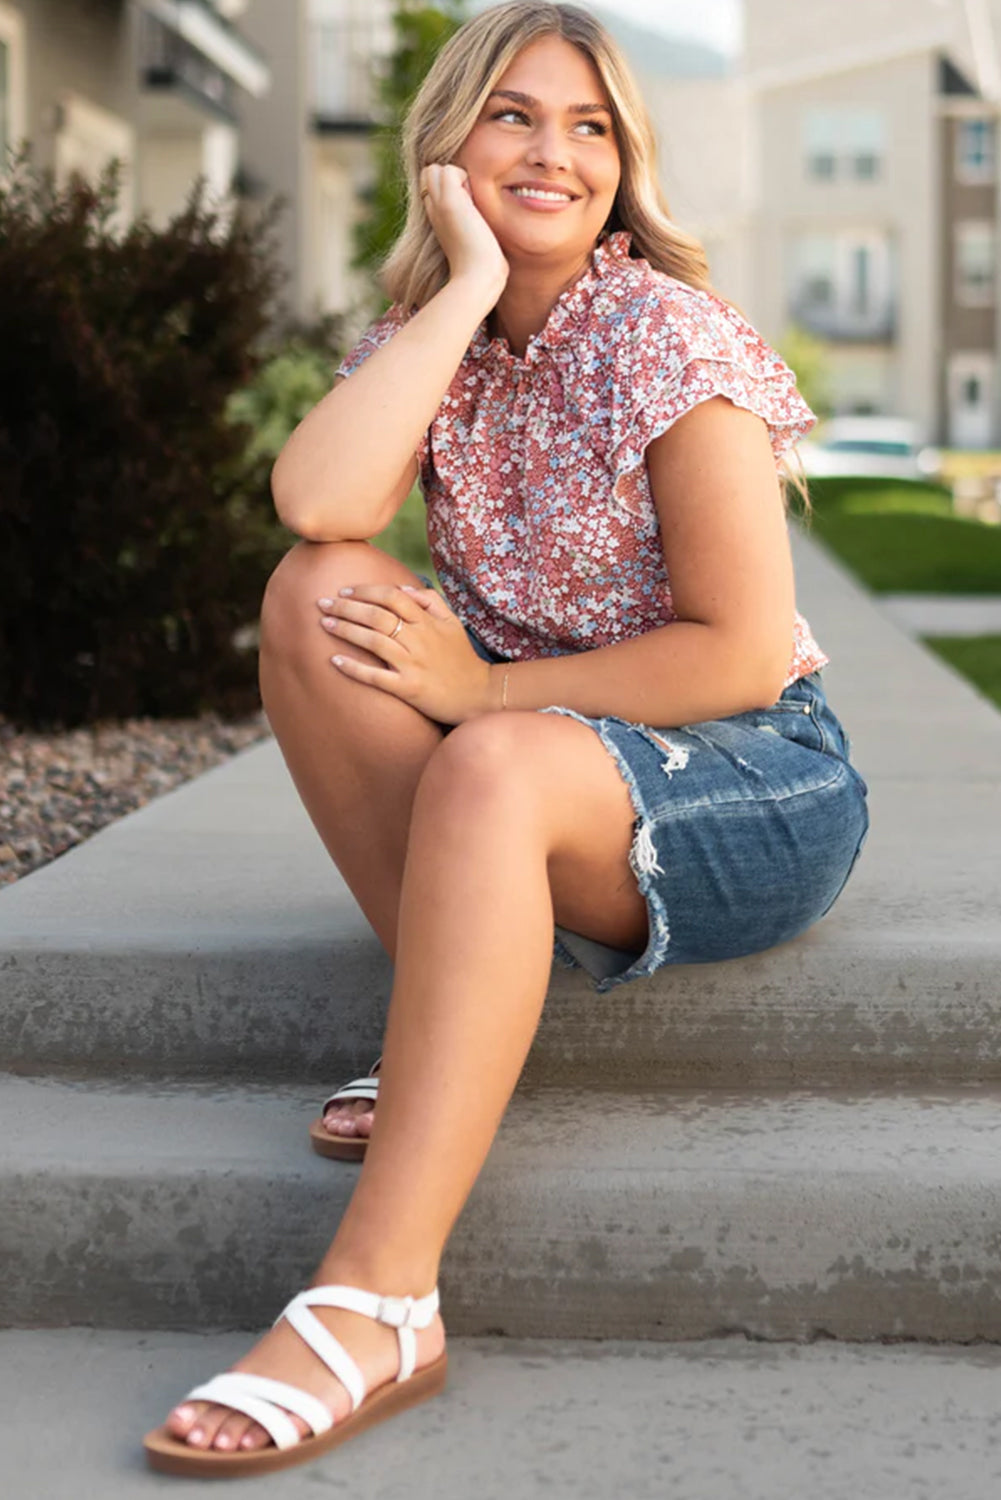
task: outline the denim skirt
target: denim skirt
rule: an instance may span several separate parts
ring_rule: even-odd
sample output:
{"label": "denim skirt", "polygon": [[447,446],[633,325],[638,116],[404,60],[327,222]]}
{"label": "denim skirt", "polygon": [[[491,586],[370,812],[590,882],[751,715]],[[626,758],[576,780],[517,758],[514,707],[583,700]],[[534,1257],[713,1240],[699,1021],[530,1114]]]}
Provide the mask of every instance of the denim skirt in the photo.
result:
{"label": "denim skirt", "polygon": [[[865,782],[851,764],[849,740],[826,699],[819,672],[792,682],[771,707],[677,728],[657,728],[611,716],[592,718],[557,704],[539,711],[564,715],[589,726],[599,736],[626,784],[634,810],[634,835],[629,860],[648,909],[648,941],[642,953],[620,950],[557,926],[554,957],[565,966],[584,968],[600,993],[669,965],[711,962],[748,955],[796,937],[826,913],[846,885],[868,831]],[[481,657],[492,662],[502,661],[467,627],[470,642]]]}

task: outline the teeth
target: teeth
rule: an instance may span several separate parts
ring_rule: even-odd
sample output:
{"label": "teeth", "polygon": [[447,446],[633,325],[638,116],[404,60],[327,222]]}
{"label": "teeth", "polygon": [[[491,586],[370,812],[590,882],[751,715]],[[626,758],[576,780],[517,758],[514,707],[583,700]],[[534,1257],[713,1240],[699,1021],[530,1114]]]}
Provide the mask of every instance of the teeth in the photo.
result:
{"label": "teeth", "polygon": [[515,187],[511,190],[515,195],[559,202],[567,202],[572,201],[570,195],[563,193],[530,188]]}

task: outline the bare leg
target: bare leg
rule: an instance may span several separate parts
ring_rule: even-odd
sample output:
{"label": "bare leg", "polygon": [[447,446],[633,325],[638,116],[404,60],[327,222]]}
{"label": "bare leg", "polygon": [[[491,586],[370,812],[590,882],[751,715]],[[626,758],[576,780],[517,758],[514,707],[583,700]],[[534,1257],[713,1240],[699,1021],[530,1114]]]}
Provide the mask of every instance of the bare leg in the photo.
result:
{"label": "bare leg", "polygon": [[417,710],[395,698],[351,681],[329,663],[334,650],[375,662],[368,652],[345,641],[334,641],[322,630],[316,600],[351,582],[421,582],[407,567],[366,542],[325,544],[300,543],[283,560],[269,584],[262,610],[260,675],[262,696],[268,717],[303,802],[326,847],[391,959],[395,956],[397,913],[413,798],[426,763],[442,739],[442,730]]}
{"label": "bare leg", "polygon": [[[633,813],[622,779],[595,734],[565,717],[497,713],[461,726],[441,744],[429,763],[415,798],[400,910],[397,966],[387,1031],[381,1097],[369,1151],[354,1195],[316,1279],[359,1285],[383,1294],[424,1295],[435,1285],[444,1244],[488,1151],[538,1024],[550,972],[553,917],[573,913],[576,927],[625,948],[642,944],[646,930],[646,910],[628,865]],[[347,1397],[285,1326],[279,1324],[238,1367],[300,1384],[343,1413]],[[356,1358],[372,1383],[395,1375],[395,1334],[352,1314],[330,1311],[322,1319]],[[219,1408],[172,1413],[171,1428],[197,1446],[261,1445],[268,1440],[246,1419]],[[428,1363],[443,1347],[444,1331],[438,1320],[418,1338],[418,1363]]]}
{"label": "bare leg", "polygon": [[[324,544],[299,543],[283,560],[269,584],[262,610],[260,679],[262,696],[268,717],[301,798],[326,847],[391,959],[395,957],[398,910],[413,799],[424,766],[443,738],[441,729],[417,710],[399,700],[351,681],[329,663],[334,649],[371,662],[370,654],[349,642],[331,640],[320,627],[316,599],[333,596],[342,585],[376,581],[419,584],[419,578],[398,561],[364,541]],[[327,1123],[334,1133],[368,1136],[375,1117],[367,1101],[349,1101],[327,1112]]]}

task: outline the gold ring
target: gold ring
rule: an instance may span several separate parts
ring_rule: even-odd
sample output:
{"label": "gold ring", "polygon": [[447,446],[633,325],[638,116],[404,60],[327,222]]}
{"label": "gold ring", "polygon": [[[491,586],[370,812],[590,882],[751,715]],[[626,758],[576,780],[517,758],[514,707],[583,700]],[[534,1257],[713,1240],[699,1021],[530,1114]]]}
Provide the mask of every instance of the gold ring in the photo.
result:
{"label": "gold ring", "polygon": [[405,622],[401,616],[398,621],[392,632],[389,633],[389,639],[395,638],[402,628]]}

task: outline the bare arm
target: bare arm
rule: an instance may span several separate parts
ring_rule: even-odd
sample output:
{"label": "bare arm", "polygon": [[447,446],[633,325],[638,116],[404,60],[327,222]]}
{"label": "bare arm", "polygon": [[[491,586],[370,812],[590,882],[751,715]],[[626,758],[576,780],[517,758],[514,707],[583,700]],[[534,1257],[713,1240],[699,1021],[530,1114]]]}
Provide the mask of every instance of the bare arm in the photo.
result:
{"label": "bare arm", "polygon": [[[717,396],[691,410],[647,449],[647,468],[659,517],[677,621],[633,639],[582,653],[513,664],[509,670],[507,708],[531,710],[558,703],[590,716],[614,715],[653,726],[680,726],[770,705],[780,694],[792,654],[794,591],[791,558],[780,487],[764,421]],[[488,710],[500,708],[503,666],[492,666]]]}
{"label": "bare arm", "polygon": [[495,305],[506,282],[508,267],[492,232],[473,203],[463,170],[454,166],[432,166],[421,175],[429,218],[450,264],[449,282],[347,380],[339,381],[297,427],[277,458],[272,475],[272,492],[280,519],[295,532],[311,541],[366,539],[383,530],[403,502],[416,477],[415,451],[433,419],[478,325]]}

